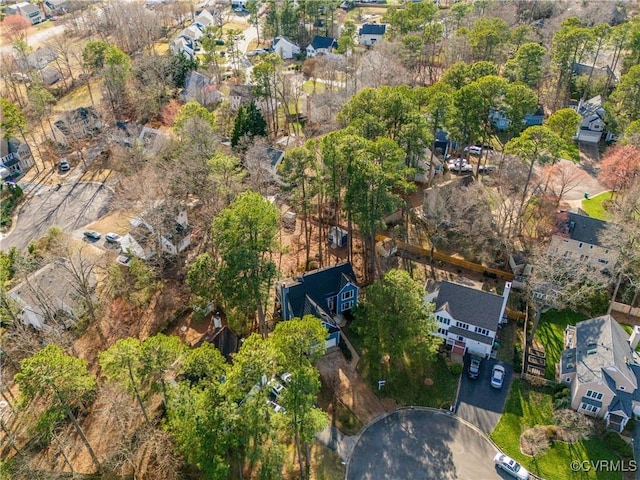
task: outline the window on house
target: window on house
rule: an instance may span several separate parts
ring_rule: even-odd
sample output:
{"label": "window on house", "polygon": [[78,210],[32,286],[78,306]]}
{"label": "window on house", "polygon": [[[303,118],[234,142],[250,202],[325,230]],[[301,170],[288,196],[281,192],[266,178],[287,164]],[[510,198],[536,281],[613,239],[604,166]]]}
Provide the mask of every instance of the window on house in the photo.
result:
{"label": "window on house", "polygon": [[489,334],[489,330],[484,328],[479,327],[475,327],[475,332],[483,335],[488,336]]}
{"label": "window on house", "polygon": [[443,328],[438,328],[438,333],[442,335],[447,336],[448,334],[448,330]]}
{"label": "window on house", "polygon": [[592,398],[597,400],[601,400],[603,397],[603,393],[591,390],[587,390],[586,395],[587,397]]}
{"label": "window on house", "polygon": [[446,325],[450,325],[450,318],[440,317],[440,322]]}
{"label": "window on house", "polygon": [[350,291],[343,292],[341,296],[341,298],[343,301],[351,299],[354,297],[354,291],[352,290],[348,290]]}
{"label": "window on house", "polygon": [[456,325],[457,327],[462,329],[469,330],[469,325],[463,322],[456,321]]}
{"label": "window on house", "polygon": [[342,311],[348,310],[352,308],[354,304],[354,303],[351,299],[351,301],[344,302],[342,306]]}
{"label": "window on house", "polygon": [[582,404],[581,402],[580,408],[581,410],[595,414],[596,414],[599,412],[600,408],[592,405],[589,405],[583,402]]}
{"label": "window on house", "polygon": [[590,355],[595,354],[597,351],[597,344],[595,343],[589,343],[587,346],[587,354]]}
{"label": "window on house", "polygon": [[458,336],[458,341],[462,342],[464,341],[464,337],[462,336]]}

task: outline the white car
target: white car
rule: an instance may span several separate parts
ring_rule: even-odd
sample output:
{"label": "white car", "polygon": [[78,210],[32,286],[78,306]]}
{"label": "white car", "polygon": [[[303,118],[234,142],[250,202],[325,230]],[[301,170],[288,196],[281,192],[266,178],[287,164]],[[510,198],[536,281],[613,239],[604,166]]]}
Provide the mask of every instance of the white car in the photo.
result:
{"label": "white car", "polygon": [[464,152],[469,152],[470,155],[480,156],[482,153],[482,148],[474,145],[475,146],[471,146],[465,147]]}
{"label": "white car", "polygon": [[501,365],[495,365],[492,371],[491,382],[491,386],[498,389],[502,387],[505,375],[505,368]]}
{"label": "white car", "polygon": [[105,240],[110,243],[120,243],[122,237],[119,235],[115,233],[110,232],[105,235]]}
{"label": "white car", "polygon": [[268,405],[273,408],[274,412],[277,413],[285,413],[285,408],[273,401],[269,400],[267,400],[267,405]]}
{"label": "white car", "polygon": [[495,455],[494,460],[495,463],[498,468],[503,470],[515,478],[519,480],[529,480],[529,472],[517,462],[511,458],[499,452]]}

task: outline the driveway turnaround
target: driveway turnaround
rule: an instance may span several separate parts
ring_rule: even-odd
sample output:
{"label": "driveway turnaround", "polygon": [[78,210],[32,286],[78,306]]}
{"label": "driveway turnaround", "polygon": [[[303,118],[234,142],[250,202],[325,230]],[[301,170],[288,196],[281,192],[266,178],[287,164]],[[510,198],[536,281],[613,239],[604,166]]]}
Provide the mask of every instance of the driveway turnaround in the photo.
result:
{"label": "driveway turnaround", "polygon": [[454,416],[442,411],[416,408],[399,410],[371,423],[361,432],[347,466],[346,480],[408,480],[412,479],[429,480],[486,480],[503,478],[496,469],[493,460],[497,450],[484,434],[472,426]]}
{"label": "driveway turnaround", "polygon": [[488,359],[482,360],[478,378],[474,380],[467,378],[467,372],[470,359],[470,355],[465,355],[464,368],[456,410],[458,416],[475,425],[487,435],[491,433],[499,421],[503,411],[512,376],[512,366],[501,362],[505,369],[505,376],[502,389],[495,389],[490,384],[491,375],[493,366],[498,363],[495,359]]}
{"label": "driveway turnaround", "polygon": [[0,249],[5,250],[15,246],[20,250],[26,248],[28,244],[44,235],[51,226],[56,225],[68,232],[85,225],[93,221],[107,213],[112,194],[110,190],[100,183],[83,183],[63,184],[59,189],[45,185],[30,185],[24,191],[30,196],[19,209],[17,219],[13,228],[10,233],[0,240]]}

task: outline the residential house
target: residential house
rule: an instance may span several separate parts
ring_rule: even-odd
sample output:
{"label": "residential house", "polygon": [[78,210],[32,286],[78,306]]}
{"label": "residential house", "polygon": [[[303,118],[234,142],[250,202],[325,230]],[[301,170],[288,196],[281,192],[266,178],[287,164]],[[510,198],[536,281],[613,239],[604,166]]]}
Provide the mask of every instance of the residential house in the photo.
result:
{"label": "residential house", "polygon": [[65,114],[53,123],[52,128],[53,139],[61,145],[66,147],[69,143],[78,141],[92,136],[102,128],[102,119],[94,107],[80,107]]}
{"label": "residential house", "polygon": [[591,65],[574,62],[572,69],[572,76],[587,76],[591,75],[593,81],[598,80],[609,81],[611,86],[613,86],[618,82],[615,74],[607,64],[605,67],[597,67],[595,68]]}
{"label": "residential house", "polygon": [[320,319],[328,330],[327,348],[338,345],[340,337],[340,331],[337,325],[338,319],[345,313],[350,311],[357,304],[359,289],[356,284],[354,270],[349,262],[339,264],[307,272],[295,278],[286,279],[276,283],[276,308],[283,320],[289,320],[296,317],[301,318],[306,315],[312,315]]}
{"label": "residential house", "polygon": [[[580,101],[577,106],[571,106],[581,115],[582,119],[574,138],[575,140],[590,143],[598,143],[601,139],[606,127],[605,120],[605,111],[603,105],[603,98],[599,95],[585,101]],[[607,133],[606,140],[608,141],[614,139],[613,135]]]}
{"label": "residential house", "polygon": [[216,20],[214,16],[207,10],[203,10],[196,16],[194,24],[201,30],[204,31],[207,27],[211,27],[216,25]]}
{"label": "residential house", "polygon": [[67,6],[68,0],[45,0],[43,5],[45,12],[48,16],[59,15],[63,14],[67,12]]}
{"label": "residential house", "polygon": [[177,37],[170,42],[169,46],[169,50],[175,55],[183,54],[192,59],[195,55],[195,49],[191,43],[187,39],[183,37]]}
{"label": "residential house", "polygon": [[[53,328],[57,326],[68,328],[75,325],[83,306],[81,301],[78,297],[73,271],[68,259],[59,259],[28,275],[26,279],[8,292],[8,297],[21,309],[17,315],[24,325],[30,326],[38,330]],[[91,273],[87,278],[89,287],[93,289],[96,284],[95,276]]]}
{"label": "residential house", "polygon": [[229,97],[229,102],[231,110],[235,112],[239,110],[240,106],[245,106],[249,104],[254,100],[252,86],[250,85],[230,85]]}
{"label": "residential house", "polygon": [[435,317],[438,324],[438,328],[434,335],[444,339],[447,345],[451,347],[452,353],[463,355],[468,352],[487,358],[491,356],[498,328],[502,321],[511,287],[511,283],[506,281],[503,296],[447,281],[443,281],[436,290],[426,295],[425,301],[435,303]]}
{"label": "residential house", "polygon": [[173,256],[184,251],[190,246],[191,234],[192,229],[189,224],[186,209],[177,208],[169,209],[164,205],[160,205],[131,220],[132,229],[122,237],[120,244],[121,250],[147,261],[156,255],[158,248],[163,252]]}
{"label": "residential house", "polygon": [[115,128],[111,129],[110,137],[112,141],[125,147],[133,147],[138,142],[138,138],[142,128],[140,125],[131,122],[121,121],[116,121]]}
{"label": "residential house", "polygon": [[52,47],[47,46],[38,48],[27,56],[27,60],[28,66],[34,69],[41,70],[45,68],[49,64],[55,60],[58,56],[58,53],[56,49]]}
{"label": "residential house", "polygon": [[359,44],[367,47],[371,47],[376,43],[381,41],[383,37],[386,32],[386,25],[384,24],[366,23],[361,26],[358,33]]}
{"label": "residential house", "polygon": [[565,331],[565,345],[557,371],[558,381],[567,384],[570,391],[571,407],[579,412],[605,420],[610,429],[621,432],[632,415],[640,416],[640,392],[638,388],[640,372],[640,367],[635,349],[640,339],[640,328],[635,327],[631,338],[610,314],[576,323],[576,326],[568,326]]}
{"label": "residential house", "polygon": [[448,132],[438,129],[435,136],[434,143],[434,152],[441,155],[446,159],[448,154],[451,149],[457,148],[457,143],[451,140],[448,135]]}
{"label": "residential house", "polygon": [[187,39],[195,47],[196,43],[201,39],[204,34],[196,25],[191,25],[180,32],[179,36]]}
{"label": "residential house", "polygon": [[12,5],[8,5],[6,9],[6,15],[19,15],[30,21],[32,25],[34,25],[44,21],[44,16],[38,6],[35,4],[27,2],[22,2]]}
{"label": "residential house", "polygon": [[34,162],[31,150],[28,145],[15,138],[6,139],[3,137],[0,141],[0,167],[7,169],[10,175],[17,176],[27,171],[34,163]]}
{"label": "residential house", "polygon": [[315,35],[312,42],[307,46],[306,51],[307,57],[314,57],[318,55],[324,55],[332,52],[333,48],[337,48],[337,42],[334,38],[330,37]]}
{"label": "residential house", "polygon": [[294,43],[290,41],[287,37],[279,36],[273,40],[272,46],[274,53],[278,54],[282,59],[287,60],[291,59],[296,55],[300,54],[300,47]]}
{"label": "residential house", "polygon": [[138,137],[138,141],[148,153],[152,155],[157,153],[165,144],[167,139],[164,133],[160,130],[144,126],[142,129]]}
{"label": "residential house", "polygon": [[[489,116],[494,128],[499,131],[504,131],[508,129],[510,124],[510,120],[501,110],[492,110]],[[538,105],[535,111],[526,114],[522,122],[523,126],[527,127],[532,126],[542,125],[544,120],[544,110],[542,105]]]}
{"label": "residential house", "polygon": [[600,241],[599,237],[608,226],[607,222],[585,215],[569,212],[567,218],[563,223],[560,233],[552,237],[549,247],[549,252],[561,257],[576,259],[582,262],[587,262],[595,268],[603,269],[615,263],[618,254],[614,249],[610,249]]}
{"label": "residential house", "polygon": [[222,93],[218,90],[214,81],[210,78],[194,70],[189,73],[185,81],[185,88],[182,90],[181,95],[184,102],[195,101],[205,106],[216,104],[222,101],[223,97]]}

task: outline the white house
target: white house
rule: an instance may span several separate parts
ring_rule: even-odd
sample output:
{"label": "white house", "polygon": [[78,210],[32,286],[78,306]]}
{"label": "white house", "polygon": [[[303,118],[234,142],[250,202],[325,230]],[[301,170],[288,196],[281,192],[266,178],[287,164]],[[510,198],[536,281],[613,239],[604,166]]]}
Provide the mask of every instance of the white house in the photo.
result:
{"label": "white house", "polygon": [[605,116],[605,111],[603,107],[603,98],[599,95],[584,102],[580,101],[575,110],[583,117],[576,133],[575,140],[590,143],[598,143],[601,139],[603,132],[605,131],[606,125],[604,120]]}
{"label": "white house", "polygon": [[316,35],[311,43],[307,46],[306,51],[307,57],[314,57],[318,55],[322,55],[326,54],[331,53],[333,49],[337,47],[337,43],[335,39],[331,37],[327,37]]}
{"label": "white house", "polygon": [[204,10],[198,14],[195,19],[195,24],[199,29],[203,30],[208,27],[215,25],[215,18],[208,10]]}
{"label": "white house", "polygon": [[195,56],[195,50],[190,42],[186,38],[182,37],[177,37],[170,42],[169,46],[169,50],[175,55],[183,54],[191,58]]}
{"label": "white house", "polygon": [[366,23],[361,26],[358,32],[359,40],[359,44],[368,47],[372,46],[376,43],[381,41],[383,37],[386,32],[386,24],[380,24]]}
{"label": "white house", "polygon": [[294,43],[290,41],[287,37],[279,36],[274,39],[272,45],[274,53],[278,54],[281,58],[286,60],[291,59],[296,55],[300,54],[300,47]]}
{"label": "white house", "polygon": [[28,145],[14,138],[6,139],[0,139],[0,167],[7,169],[11,175],[19,175],[29,169],[34,163],[31,151]]}
{"label": "white house", "polygon": [[19,15],[30,21],[32,25],[34,25],[44,21],[44,16],[41,11],[36,4],[31,3],[27,2],[21,2],[14,5],[8,5],[6,11],[7,15]]}
{"label": "white house", "polygon": [[43,4],[44,9],[47,15],[58,15],[66,13],[67,1],[69,0],[45,0]]}
{"label": "white house", "polygon": [[434,335],[444,339],[447,345],[451,347],[452,353],[463,355],[467,352],[489,358],[492,352],[498,328],[502,321],[511,287],[511,283],[507,282],[502,296],[454,283],[443,281],[437,290],[426,296],[426,301],[435,303],[435,317],[438,324],[438,328]]}

